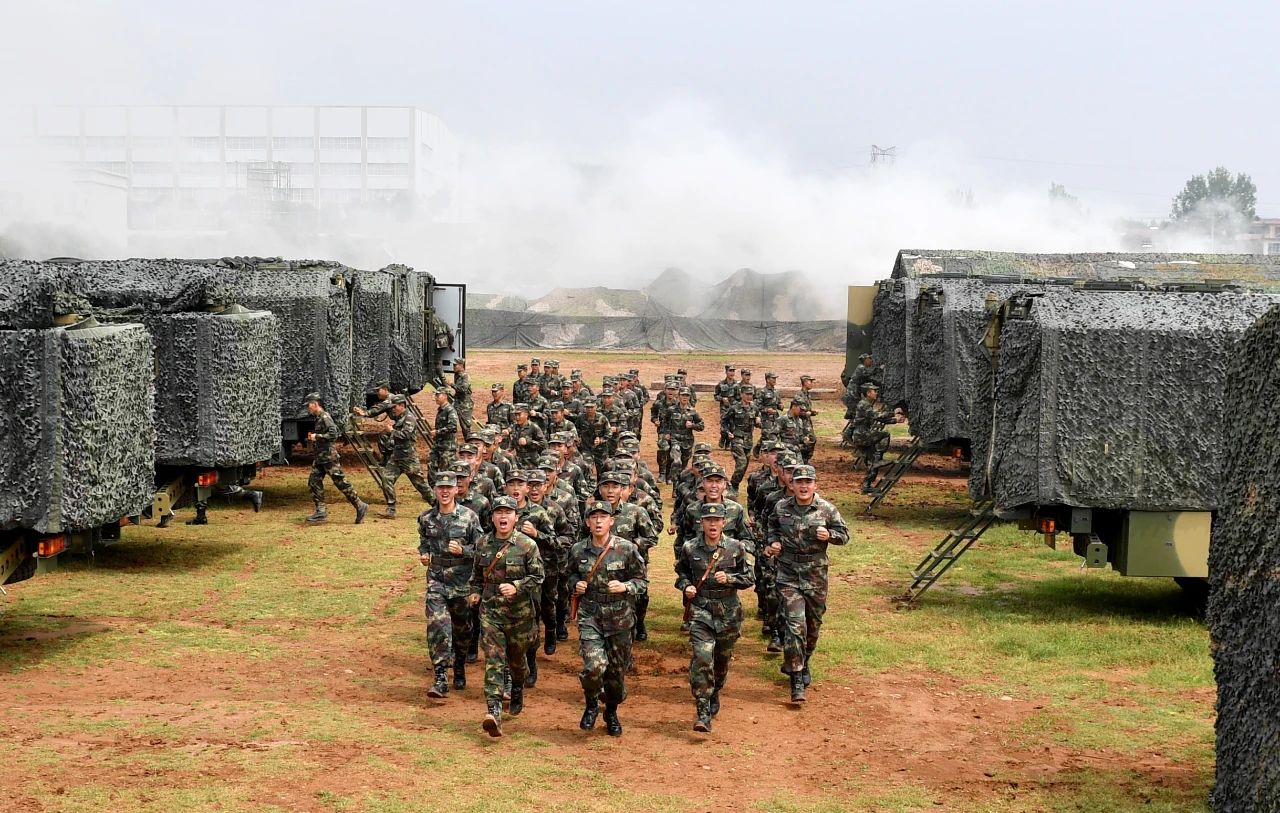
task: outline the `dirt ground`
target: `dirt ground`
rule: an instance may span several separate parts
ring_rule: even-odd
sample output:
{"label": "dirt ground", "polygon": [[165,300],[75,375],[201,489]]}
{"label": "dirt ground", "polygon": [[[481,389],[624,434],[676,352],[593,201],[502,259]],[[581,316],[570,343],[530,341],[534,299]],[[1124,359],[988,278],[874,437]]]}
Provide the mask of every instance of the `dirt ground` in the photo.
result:
{"label": "dirt ground", "polygon": [[[581,703],[574,632],[553,657],[540,656],[541,678],[503,740],[493,743],[480,732],[482,667],[471,667],[469,688],[438,702],[424,696],[430,670],[422,640],[422,574],[411,554],[415,539],[412,516],[349,527],[346,504],[331,502],[331,525],[306,528],[305,462],[264,473],[269,508],[257,517],[240,507],[217,509],[207,529],[171,528],[193,559],[153,562],[155,529],[126,529],[126,541],[97,568],[72,566],[16,587],[0,603],[0,647],[5,693],[0,709],[0,755],[27,767],[0,773],[0,809],[31,811],[90,809],[487,810],[529,804],[540,809],[805,810],[1039,810],[1059,782],[1065,787],[1090,773],[1154,787],[1188,788],[1200,780],[1195,767],[1150,751],[1117,766],[1115,752],[1019,736],[1041,716],[1044,700],[995,697],[958,678],[927,671],[897,670],[871,675],[822,667],[803,707],[791,706],[775,655],[765,653],[751,595],[743,595],[749,615],[713,735],[695,734],[668,538],[664,533],[651,565],[654,635],[636,648],[637,670],[621,715],[627,732],[619,741],[577,729]],[[696,382],[720,378],[722,358],[713,356],[647,357],[559,352],[563,373],[580,366],[594,386],[602,375],[639,365],[646,381],[685,365]],[[838,384],[841,356],[744,354],[733,359],[752,366],[759,384],[770,365],[787,386],[809,371],[827,388]],[[823,493],[851,495],[858,479],[835,444],[841,405],[829,400],[816,462]],[[494,379],[510,384],[521,353],[472,353],[478,417]],[[909,482],[950,494],[964,491],[963,471],[952,460],[929,458]],[[493,807],[475,801],[492,772],[525,772],[534,785],[532,797],[505,790]],[[893,532],[894,520],[846,515],[855,534]],[[912,527],[899,534],[912,553],[925,550],[938,536]],[[841,610],[862,615],[898,612],[879,596]],[[711,442],[717,437],[717,411],[708,399],[699,403]],[[227,534],[225,557],[210,554],[208,539]],[[643,454],[653,465],[652,431],[644,435]],[[402,506],[415,506],[411,488],[400,484]],[[374,493],[366,474],[352,478],[365,494]],[[145,551],[129,553],[132,537],[149,542]],[[578,803],[589,792],[599,792],[599,806]]]}

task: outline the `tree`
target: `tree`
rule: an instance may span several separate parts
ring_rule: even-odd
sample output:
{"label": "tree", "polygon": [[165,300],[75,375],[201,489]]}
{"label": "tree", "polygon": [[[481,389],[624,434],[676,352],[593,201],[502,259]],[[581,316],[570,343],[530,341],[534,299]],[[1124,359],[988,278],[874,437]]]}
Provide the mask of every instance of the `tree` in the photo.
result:
{"label": "tree", "polygon": [[1224,210],[1237,213],[1247,220],[1253,220],[1256,214],[1256,187],[1248,174],[1240,173],[1234,176],[1224,167],[1218,167],[1206,175],[1196,175],[1187,181],[1183,189],[1173,200],[1171,217],[1176,222],[1198,217],[1204,209]]}

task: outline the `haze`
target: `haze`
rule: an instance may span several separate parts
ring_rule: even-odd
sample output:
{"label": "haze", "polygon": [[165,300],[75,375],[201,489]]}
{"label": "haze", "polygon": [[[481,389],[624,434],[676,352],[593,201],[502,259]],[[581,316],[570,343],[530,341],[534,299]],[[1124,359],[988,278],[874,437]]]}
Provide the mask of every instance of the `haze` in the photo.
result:
{"label": "haze", "polygon": [[[748,3],[245,3],[214,4],[124,3],[6,3],[3,103],[412,104],[439,114],[464,144],[465,223],[387,225],[387,253],[483,290],[540,293],[556,284],[639,285],[669,265],[717,278],[738,267],[804,271],[833,286],[886,275],[898,247],[921,246],[1053,251],[1118,249],[1118,219],[1163,217],[1185,178],[1220,165],[1254,176],[1260,215],[1280,214],[1273,54],[1280,13],[1270,4]],[[1045,193],[1054,181],[1080,199],[1083,212],[1052,208]],[[226,253],[306,250],[258,235]],[[892,167],[868,167],[871,144],[898,148]]]}

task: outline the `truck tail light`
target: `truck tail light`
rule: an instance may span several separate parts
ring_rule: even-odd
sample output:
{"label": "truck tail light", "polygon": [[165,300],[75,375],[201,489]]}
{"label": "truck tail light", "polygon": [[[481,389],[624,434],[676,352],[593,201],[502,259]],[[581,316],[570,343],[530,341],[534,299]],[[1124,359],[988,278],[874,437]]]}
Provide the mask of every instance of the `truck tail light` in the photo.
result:
{"label": "truck tail light", "polygon": [[196,483],[198,487],[207,488],[212,486],[218,481],[218,475],[216,471],[208,471],[198,475],[196,478]]}
{"label": "truck tail light", "polygon": [[1056,529],[1056,524],[1054,519],[1050,518],[1041,518],[1039,521],[1039,532],[1045,534],[1053,534]]}
{"label": "truck tail light", "polygon": [[64,535],[56,535],[41,539],[38,543],[37,548],[37,555],[41,558],[45,558],[54,556],[66,550],[66,540]]}

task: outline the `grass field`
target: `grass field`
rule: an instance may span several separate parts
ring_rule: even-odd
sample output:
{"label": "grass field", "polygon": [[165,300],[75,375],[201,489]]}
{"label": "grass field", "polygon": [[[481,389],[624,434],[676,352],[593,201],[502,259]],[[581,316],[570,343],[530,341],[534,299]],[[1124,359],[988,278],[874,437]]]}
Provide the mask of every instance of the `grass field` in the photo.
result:
{"label": "grass field", "polygon": [[[0,781],[0,809],[26,811],[314,810],[319,811],[830,811],[1204,811],[1213,773],[1213,678],[1207,635],[1171,581],[1129,579],[1079,568],[1079,560],[1011,527],[997,527],[913,610],[891,603],[916,561],[966,510],[962,475],[952,462],[934,460],[892,494],[875,518],[866,517],[833,437],[840,425],[837,403],[820,416],[819,470],[853,530],[850,545],[834,550],[830,605],[807,707],[791,709],[778,667],[749,619],[713,735],[694,734],[668,536],[655,550],[651,570],[653,637],[639,647],[620,741],[576,729],[580,703],[573,638],[541,663],[542,679],[500,741],[480,731],[482,670],[472,667],[469,688],[442,701],[427,700],[421,575],[413,514],[351,526],[349,509],[330,488],[330,525],[306,528],[305,466],[267,470],[263,514],[217,504],[206,527],[127,528],[121,544],[10,589],[0,600],[0,759],[11,766]],[[655,377],[676,362],[656,355],[574,354],[589,376],[634,365]],[[783,377],[811,369],[830,380],[840,358],[770,356],[750,363],[775,365]],[[476,390],[514,369],[514,353],[474,354]],[[721,357],[689,356],[690,368],[715,370]],[[368,475],[348,467],[363,496],[376,492]],[[417,501],[402,483],[402,507]]]}

